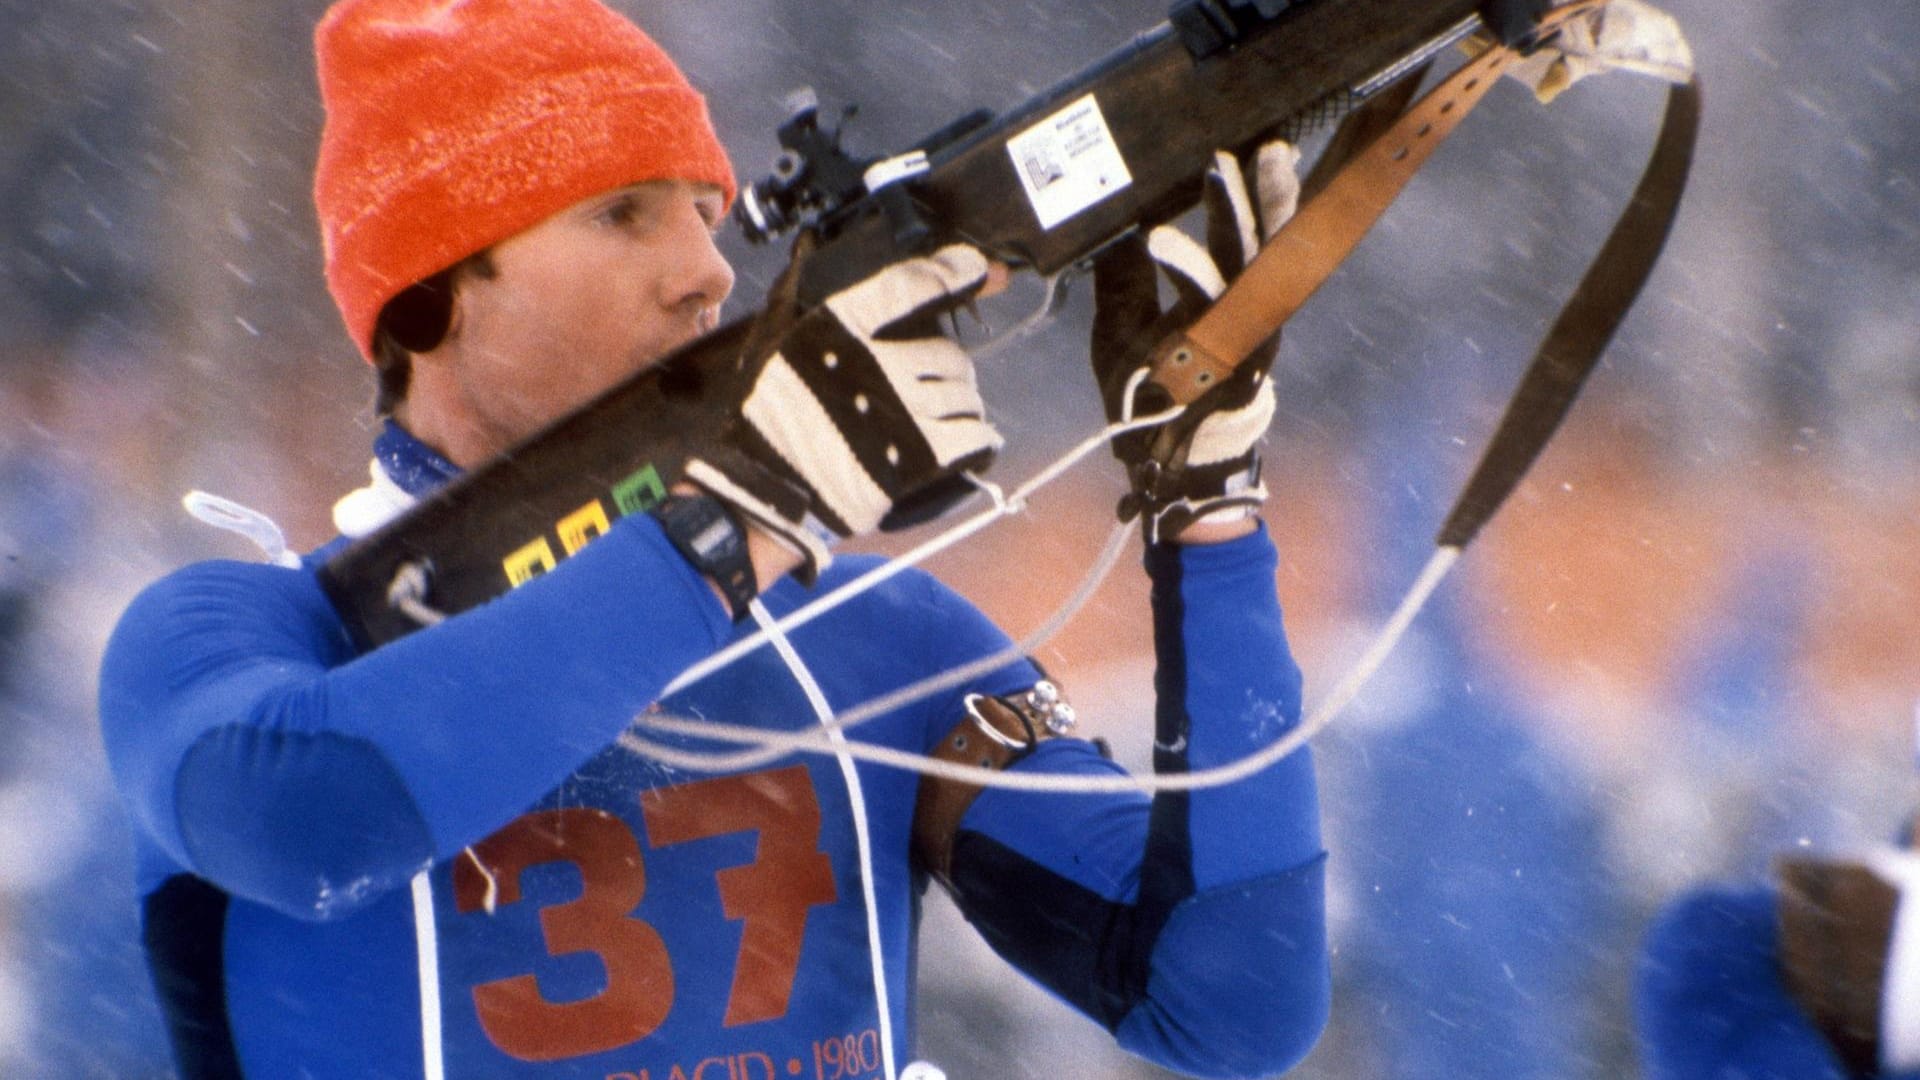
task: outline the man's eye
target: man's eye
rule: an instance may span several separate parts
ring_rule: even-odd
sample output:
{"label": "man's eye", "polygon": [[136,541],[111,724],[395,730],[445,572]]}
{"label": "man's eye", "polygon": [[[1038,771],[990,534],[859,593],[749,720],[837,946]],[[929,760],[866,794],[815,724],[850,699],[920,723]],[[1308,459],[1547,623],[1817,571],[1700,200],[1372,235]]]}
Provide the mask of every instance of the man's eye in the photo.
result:
{"label": "man's eye", "polygon": [[599,211],[599,219],[617,229],[629,229],[647,220],[647,206],[629,194],[611,201],[604,210]]}

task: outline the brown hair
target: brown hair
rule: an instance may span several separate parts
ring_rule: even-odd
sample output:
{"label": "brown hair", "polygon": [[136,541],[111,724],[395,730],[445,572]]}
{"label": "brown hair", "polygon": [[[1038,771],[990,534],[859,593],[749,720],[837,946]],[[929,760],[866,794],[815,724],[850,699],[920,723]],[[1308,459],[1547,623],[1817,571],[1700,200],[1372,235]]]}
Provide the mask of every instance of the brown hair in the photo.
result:
{"label": "brown hair", "polygon": [[389,418],[406,397],[410,385],[413,355],[434,350],[445,338],[451,326],[453,307],[459,283],[469,276],[491,281],[498,274],[489,249],[485,249],[407,288],[384,304],[377,318],[371,343],[377,380],[374,410],[377,419]]}

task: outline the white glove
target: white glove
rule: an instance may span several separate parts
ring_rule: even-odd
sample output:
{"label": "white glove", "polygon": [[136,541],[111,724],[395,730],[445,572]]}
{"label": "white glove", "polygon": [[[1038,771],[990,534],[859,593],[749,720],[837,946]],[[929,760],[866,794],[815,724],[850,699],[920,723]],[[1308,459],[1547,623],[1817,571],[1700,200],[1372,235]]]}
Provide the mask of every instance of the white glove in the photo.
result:
{"label": "white glove", "polygon": [[[1220,152],[1206,182],[1207,240],[1205,247],[1171,225],[1154,228],[1144,240],[1134,235],[1117,242],[1095,261],[1095,314],[1090,354],[1110,420],[1146,416],[1169,404],[1151,383],[1143,393],[1137,378],[1159,341],[1197,320],[1298,208],[1298,149],[1283,141],[1262,146],[1254,161],[1256,178],[1251,195],[1238,157]],[[1118,437],[1112,449],[1126,467],[1134,489],[1119,505],[1122,520],[1143,514],[1149,541],[1174,538],[1193,521],[1254,512],[1266,496],[1258,450],[1276,408],[1269,370],[1279,348],[1277,336],[1243,360],[1233,373],[1189,405],[1182,415],[1167,424]],[[1177,295],[1172,307],[1161,310],[1158,275],[1164,275]]]}
{"label": "white glove", "polygon": [[940,318],[971,299],[987,280],[986,258],[969,246],[955,245],[892,265],[795,318],[790,298],[804,251],[774,290],[775,296],[740,361],[737,416],[713,447],[688,462],[687,477],[752,517],[804,556],[806,580],[830,562],[829,541],[922,522],[942,513],[973,488],[963,475],[987,468],[1003,440],[987,420],[970,357],[939,329]]}
{"label": "white glove", "polygon": [[1528,85],[1543,103],[1549,102],[1584,77],[1612,70],[1628,70],[1679,84],[1689,82],[1694,73],[1694,56],[1675,18],[1642,0],[1614,0],[1568,20],[1543,46],[1507,68],[1506,74]]}

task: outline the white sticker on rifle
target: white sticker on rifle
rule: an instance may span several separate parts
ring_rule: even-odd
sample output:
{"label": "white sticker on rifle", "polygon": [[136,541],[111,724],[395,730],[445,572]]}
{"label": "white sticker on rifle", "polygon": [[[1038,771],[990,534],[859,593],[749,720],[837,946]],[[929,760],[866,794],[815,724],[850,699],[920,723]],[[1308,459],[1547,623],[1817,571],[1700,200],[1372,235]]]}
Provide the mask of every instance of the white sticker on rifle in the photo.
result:
{"label": "white sticker on rifle", "polygon": [[1008,141],[1008,151],[1042,227],[1049,230],[1131,184],[1131,176],[1094,98],[1090,93]]}

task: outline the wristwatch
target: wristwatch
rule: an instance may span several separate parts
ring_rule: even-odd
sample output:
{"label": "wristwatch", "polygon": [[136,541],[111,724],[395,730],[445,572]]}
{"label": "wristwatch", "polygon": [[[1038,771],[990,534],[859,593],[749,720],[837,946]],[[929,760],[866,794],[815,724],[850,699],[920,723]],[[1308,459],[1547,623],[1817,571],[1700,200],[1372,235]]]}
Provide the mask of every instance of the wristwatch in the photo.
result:
{"label": "wristwatch", "polygon": [[649,512],[659,521],[668,540],[691,565],[718,586],[736,622],[746,617],[757,592],[757,580],[740,522],[730,507],[710,495],[670,495]]}

